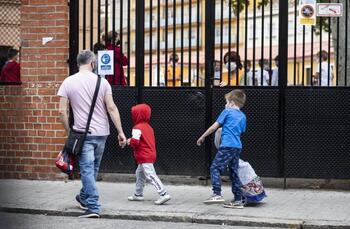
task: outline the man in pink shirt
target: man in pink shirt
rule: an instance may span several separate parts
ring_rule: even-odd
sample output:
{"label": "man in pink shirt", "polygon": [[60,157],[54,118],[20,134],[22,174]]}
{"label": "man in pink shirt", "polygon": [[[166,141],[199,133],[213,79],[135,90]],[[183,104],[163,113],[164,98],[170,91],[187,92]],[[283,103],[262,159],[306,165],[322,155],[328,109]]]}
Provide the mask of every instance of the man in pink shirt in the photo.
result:
{"label": "man in pink shirt", "polygon": [[[80,217],[85,218],[99,218],[100,206],[98,202],[99,196],[96,185],[96,180],[107,137],[110,133],[107,112],[108,112],[118,132],[118,139],[120,147],[124,147],[126,143],[126,139],[122,128],[119,111],[113,100],[111,86],[105,79],[101,79],[101,83],[90,125],[89,132],[84,144],[82,152],[78,156],[82,184],[82,188],[76,199],[82,209],[87,211]],[[96,86],[98,76],[92,73],[95,62],[95,54],[89,50],[83,50],[78,54],[77,61],[79,68],[79,72],[65,79],[59,89],[58,94],[60,97],[59,111],[61,119],[67,133],[70,131],[68,116],[69,104],[72,106],[74,121],[73,130],[85,132],[89,112]]]}

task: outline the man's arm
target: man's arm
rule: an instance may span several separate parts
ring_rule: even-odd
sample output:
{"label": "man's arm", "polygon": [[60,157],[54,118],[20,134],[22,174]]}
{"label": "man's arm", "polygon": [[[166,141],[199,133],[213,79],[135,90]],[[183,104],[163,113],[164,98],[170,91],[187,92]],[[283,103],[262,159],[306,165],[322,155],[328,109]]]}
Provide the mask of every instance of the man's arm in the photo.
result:
{"label": "man's arm", "polygon": [[121,122],[120,115],[119,111],[113,100],[113,98],[111,94],[107,94],[105,97],[105,102],[107,109],[108,112],[118,132],[118,134],[119,142],[120,146],[124,147],[126,143],[126,139],[123,131]]}
{"label": "man's arm", "polygon": [[69,125],[68,112],[69,111],[68,104],[68,99],[64,97],[60,97],[59,109],[60,119],[67,133],[69,133],[70,129]]}

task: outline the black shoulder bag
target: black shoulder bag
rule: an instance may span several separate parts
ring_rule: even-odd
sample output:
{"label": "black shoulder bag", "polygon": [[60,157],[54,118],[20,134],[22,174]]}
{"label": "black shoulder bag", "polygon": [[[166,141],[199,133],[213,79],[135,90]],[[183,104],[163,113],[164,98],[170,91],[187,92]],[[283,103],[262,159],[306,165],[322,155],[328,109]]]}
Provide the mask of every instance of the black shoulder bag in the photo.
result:
{"label": "black shoulder bag", "polygon": [[96,87],[89,114],[86,127],[85,132],[83,132],[75,131],[72,127],[71,129],[67,140],[65,144],[65,150],[69,153],[75,155],[77,155],[81,153],[84,143],[84,142],[89,131],[90,124],[93,113],[99,90],[101,81],[101,77],[98,77],[98,81],[97,82]]}

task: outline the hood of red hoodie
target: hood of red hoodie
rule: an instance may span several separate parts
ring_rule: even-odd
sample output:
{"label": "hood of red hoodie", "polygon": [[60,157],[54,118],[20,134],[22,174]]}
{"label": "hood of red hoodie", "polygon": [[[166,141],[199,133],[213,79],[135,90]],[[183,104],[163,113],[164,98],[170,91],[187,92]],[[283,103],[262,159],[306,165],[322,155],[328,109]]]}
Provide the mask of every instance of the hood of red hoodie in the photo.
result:
{"label": "hood of red hoodie", "polygon": [[151,113],[151,109],[149,105],[145,104],[138,104],[140,105],[133,106],[131,110],[132,118],[134,125],[144,122],[149,123],[150,121]]}

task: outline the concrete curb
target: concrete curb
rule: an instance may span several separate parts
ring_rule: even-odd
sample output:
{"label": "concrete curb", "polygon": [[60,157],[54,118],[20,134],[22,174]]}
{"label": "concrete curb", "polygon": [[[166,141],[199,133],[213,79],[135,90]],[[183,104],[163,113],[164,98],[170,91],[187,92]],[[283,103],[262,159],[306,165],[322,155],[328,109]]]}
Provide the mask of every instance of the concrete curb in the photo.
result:
{"label": "concrete curb", "polygon": [[[303,229],[346,229],[350,228],[350,221],[314,221],[312,220],[306,221],[295,219],[264,218],[254,217],[233,216],[208,214],[186,213],[167,212],[169,213],[160,212],[125,211],[113,211],[108,209],[104,212],[102,212],[101,217],[108,219],[130,220],[147,221],[160,221],[164,222],[205,224],[220,225],[239,226],[262,227],[290,228]],[[81,215],[82,211],[70,209],[58,210],[34,209],[10,207],[0,207],[0,212],[30,214],[37,214],[55,216],[61,216],[76,217]]]}
{"label": "concrete curb", "polygon": [[[102,213],[101,217],[109,219],[129,220],[150,221],[176,222],[189,223],[204,224],[221,225],[240,226],[263,227],[290,228],[304,229],[329,228],[350,228],[350,222],[327,221],[323,222],[317,221],[313,221],[305,222],[301,220],[280,219],[272,218],[263,218],[235,216],[213,215],[190,213],[182,213],[168,212],[170,213],[154,212],[128,211],[111,211],[107,210],[106,213]],[[69,209],[60,211],[58,210],[54,210],[32,209],[22,208],[0,207],[0,212],[32,214],[38,214],[54,216],[62,216],[77,217],[83,212],[81,211]]]}

